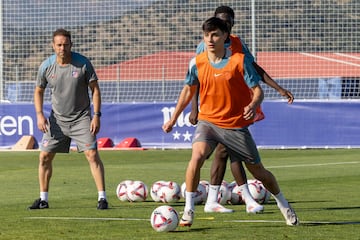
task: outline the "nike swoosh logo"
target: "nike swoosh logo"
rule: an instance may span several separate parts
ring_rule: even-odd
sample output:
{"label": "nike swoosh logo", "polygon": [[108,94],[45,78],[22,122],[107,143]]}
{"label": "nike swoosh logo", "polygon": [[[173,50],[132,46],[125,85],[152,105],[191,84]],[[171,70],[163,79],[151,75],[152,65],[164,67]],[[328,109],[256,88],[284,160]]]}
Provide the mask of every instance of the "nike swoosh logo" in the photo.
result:
{"label": "nike swoosh logo", "polygon": [[214,77],[218,77],[222,75],[222,73],[216,74],[215,72]]}

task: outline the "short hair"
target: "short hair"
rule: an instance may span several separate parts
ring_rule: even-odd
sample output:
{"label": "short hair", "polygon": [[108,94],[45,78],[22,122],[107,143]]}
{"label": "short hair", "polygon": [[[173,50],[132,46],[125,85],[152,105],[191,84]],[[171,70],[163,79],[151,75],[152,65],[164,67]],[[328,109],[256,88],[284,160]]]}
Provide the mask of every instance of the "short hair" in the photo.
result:
{"label": "short hair", "polygon": [[234,11],[231,7],[223,5],[221,6],[220,6],[217,8],[216,9],[214,13],[214,16],[218,15],[216,14],[220,14],[222,13],[230,15],[233,18],[231,19],[235,19],[235,15]]}
{"label": "short hair", "polygon": [[234,24],[234,17],[235,15],[233,9],[227,6],[219,6],[215,11],[214,16],[219,18],[226,22],[229,26],[228,25],[230,32]]}
{"label": "short hair", "polygon": [[58,36],[64,36],[68,38],[69,38],[69,39],[71,43],[71,33],[68,31],[64,29],[60,28],[56,30],[53,33],[52,39],[53,41],[55,37]]}
{"label": "short hair", "polygon": [[209,32],[214,31],[218,29],[219,29],[223,32],[230,33],[229,30],[228,25],[222,20],[216,17],[211,17],[204,22],[202,26],[202,30],[205,32]]}

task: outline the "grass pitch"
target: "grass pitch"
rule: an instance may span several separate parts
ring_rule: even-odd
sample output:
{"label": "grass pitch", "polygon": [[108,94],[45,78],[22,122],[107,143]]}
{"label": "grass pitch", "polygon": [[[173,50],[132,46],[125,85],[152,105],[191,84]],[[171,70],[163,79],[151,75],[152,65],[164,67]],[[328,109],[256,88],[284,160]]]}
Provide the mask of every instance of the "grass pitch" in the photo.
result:
{"label": "grass pitch", "polygon": [[[191,228],[177,228],[175,232],[157,233],[151,227],[149,220],[152,210],[163,204],[153,202],[150,197],[144,202],[129,203],[119,201],[114,193],[118,183],[124,180],[142,180],[150,188],[153,182],[160,180],[172,180],[180,184],[184,182],[185,169],[190,156],[190,150],[174,150],[118,151],[100,151],[106,170],[107,193],[110,209],[103,211],[96,210],[97,192],[87,162],[82,154],[75,153],[65,154],[58,154],[54,161],[54,168],[49,195],[50,209],[30,211],[26,209],[39,195],[37,174],[38,152],[0,152],[0,180],[1,184],[0,239],[208,239],[307,239],[326,240],[334,239],[360,240],[360,149],[332,149],[330,150],[260,150],[264,165],[275,174],[283,192],[298,214],[301,224],[297,227],[287,227],[273,199],[265,207],[265,213],[256,215],[246,215],[244,205],[227,206],[234,209],[236,213],[228,214],[204,213],[202,204],[197,206],[194,224]],[[201,179],[209,180],[209,170],[212,159],[209,159],[202,168]],[[179,212],[183,211],[184,199],[172,205]],[[229,182],[234,181],[228,169],[224,179]],[[253,178],[248,173],[248,179]]]}

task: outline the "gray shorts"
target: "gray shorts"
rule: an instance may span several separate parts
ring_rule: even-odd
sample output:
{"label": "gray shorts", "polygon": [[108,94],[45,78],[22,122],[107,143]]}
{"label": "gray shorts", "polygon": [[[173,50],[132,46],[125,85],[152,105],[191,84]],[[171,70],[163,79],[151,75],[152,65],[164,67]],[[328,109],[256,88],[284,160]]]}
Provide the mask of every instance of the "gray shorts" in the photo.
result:
{"label": "gray shorts", "polygon": [[253,164],[260,163],[261,159],[255,143],[248,129],[249,128],[235,129],[224,129],[217,126],[211,123],[204,121],[199,120],[196,130],[194,134],[193,143],[198,142],[206,142],[210,147],[213,152],[218,143],[223,144],[226,148],[230,156],[231,161],[242,161]]}
{"label": "gray shorts", "polygon": [[48,132],[44,134],[40,145],[40,149],[45,152],[62,153],[68,153],[70,149],[71,140],[74,140],[77,146],[78,151],[81,152],[92,149],[97,149],[97,144],[96,137],[90,131],[90,123],[91,119],[90,116],[86,116],[73,122],[63,122],[56,119],[51,115],[48,120],[49,122]]}

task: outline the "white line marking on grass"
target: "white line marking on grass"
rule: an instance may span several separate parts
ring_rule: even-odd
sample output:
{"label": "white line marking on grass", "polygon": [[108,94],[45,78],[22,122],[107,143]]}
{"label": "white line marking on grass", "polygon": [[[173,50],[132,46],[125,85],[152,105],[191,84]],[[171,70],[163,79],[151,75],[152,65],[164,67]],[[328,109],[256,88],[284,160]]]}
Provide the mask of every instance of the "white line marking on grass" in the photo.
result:
{"label": "white line marking on grass", "polygon": [[[360,221],[341,221],[337,222],[323,221],[300,221],[300,225],[303,224],[315,224],[313,225],[320,224],[338,225],[355,224],[360,224]],[[275,220],[227,220],[223,222],[231,222],[248,223],[285,223],[285,221]]]}
{"label": "white line marking on grass", "polygon": [[359,164],[360,162],[354,161],[356,162],[345,162],[329,163],[309,164],[305,164],[289,165],[272,166],[266,167],[267,168],[284,168],[301,167],[305,167],[322,166],[336,165],[351,164]]}
{"label": "white line marking on grass", "polygon": [[150,221],[150,219],[131,218],[96,218],[78,217],[27,217],[24,219],[29,219],[42,220],[40,219],[49,220],[92,220],[109,221]]}
{"label": "white line marking on grass", "polygon": [[[150,221],[150,219],[130,218],[98,218],[76,217],[25,217],[25,219],[38,220],[85,220],[106,221]],[[300,224],[305,224],[318,225],[322,224],[337,225],[356,224],[360,224],[360,221],[342,221],[338,222],[322,221],[301,221]],[[285,223],[284,220],[226,220],[222,222],[245,223]],[[209,218],[196,218],[194,219],[201,220],[215,220],[214,216]]]}

